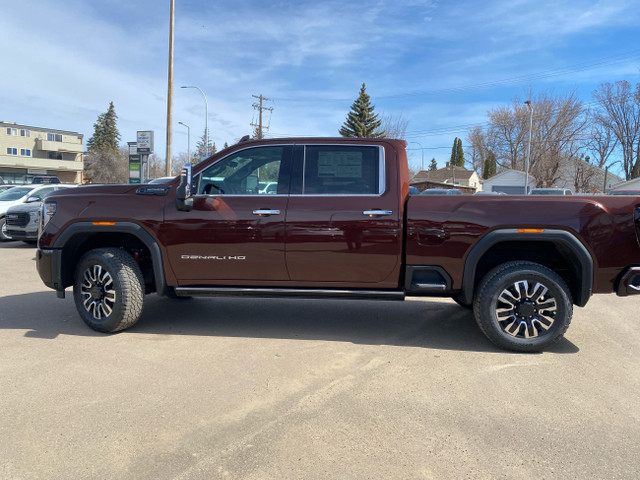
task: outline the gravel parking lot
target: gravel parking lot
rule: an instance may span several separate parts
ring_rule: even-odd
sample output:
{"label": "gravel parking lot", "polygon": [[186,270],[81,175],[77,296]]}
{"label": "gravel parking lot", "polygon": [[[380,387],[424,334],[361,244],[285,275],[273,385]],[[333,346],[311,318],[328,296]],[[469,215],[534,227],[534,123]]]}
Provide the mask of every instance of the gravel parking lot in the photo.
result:
{"label": "gravel parking lot", "polygon": [[594,297],[585,309],[577,308],[566,339],[544,354],[512,354],[495,349],[476,327],[470,312],[445,299],[400,302],[219,299],[172,300],[149,295],[141,321],[133,329],[114,335],[99,334],[86,327],[77,315],[70,291],[63,301],[41,283],[34,266],[35,249],[17,242],[0,243],[0,477],[8,479],[98,478],[103,479],[543,479],[637,479],[640,474],[640,338],[638,316],[640,298]]}

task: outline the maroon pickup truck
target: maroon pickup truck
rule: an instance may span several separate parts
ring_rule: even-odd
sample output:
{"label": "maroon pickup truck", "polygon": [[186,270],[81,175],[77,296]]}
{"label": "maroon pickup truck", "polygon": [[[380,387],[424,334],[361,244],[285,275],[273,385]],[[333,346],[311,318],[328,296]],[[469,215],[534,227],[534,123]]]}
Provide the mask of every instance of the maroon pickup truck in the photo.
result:
{"label": "maroon pickup truck", "polygon": [[93,185],[54,193],[43,205],[36,267],[44,283],[64,298],[65,288],[72,286],[77,310],[90,328],[109,333],[131,327],[141,315],[145,293],[176,297],[250,295],[260,297],[285,296],[401,300],[408,296],[450,296],[463,307],[472,308],[480,329],[498,346],[517,351],[538,351],[558,340],[569,327],[574,305],[584,306],[593,293],[616,293],[621,296],[640,293],[640,199],[635,197],[411,196],[404,140],[319,138],[252,141],[244,140],[192,168],[188,165],[174,181],[164,185]]}

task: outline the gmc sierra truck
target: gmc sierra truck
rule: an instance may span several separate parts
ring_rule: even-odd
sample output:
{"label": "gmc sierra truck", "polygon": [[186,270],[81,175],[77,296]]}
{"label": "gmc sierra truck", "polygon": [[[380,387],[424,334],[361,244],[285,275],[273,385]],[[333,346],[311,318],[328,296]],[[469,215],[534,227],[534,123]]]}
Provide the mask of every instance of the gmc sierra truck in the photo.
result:
{"label": "gmc sierra truck", "polygon": [[640,293],[640,199],[636,197],[571,197],[410,195],[405,141],[382,139],[315,138],[303,139],[244,140],[191,168],[188,164],[180,176],[168,184],[87,186],[55,192],[42,203],[37,268],[44,283],[63,297],[71,285],[78,312],[87,325],[101,332],[114,332],[133,326],[142,313],[145,295],[151,293],[173,297],[252,295],[258,297],[282,296],[388,300],[402,300],[408,296],[448,296],[473,312],[481,331],[499,347],[516,351],[540,351],[562,337],[571,322],[574,305],[585,306],[593,293],[615,293],[620,296]]}

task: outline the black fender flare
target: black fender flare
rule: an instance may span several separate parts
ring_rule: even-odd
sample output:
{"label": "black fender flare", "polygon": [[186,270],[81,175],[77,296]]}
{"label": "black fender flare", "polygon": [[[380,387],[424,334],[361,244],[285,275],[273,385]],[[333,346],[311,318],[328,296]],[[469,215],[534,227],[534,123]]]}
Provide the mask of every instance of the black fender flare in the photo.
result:
{"label": "black fender flare", "polygon": [[[62,250],[69,240],[76,235],[81,234],[110,233],[124,233],[132,235],[142,242],[148,249],[151,256],[157,294],[163,296],[167,286],[164,273],[162,253],[156,240],[141,226],[132,222],[121,222],[117,221],[112,225],[101,225],[94,222],[77,222],[66,227],[53,243],[52,248],[62,252]],[[57,267],[61,268],[61,264]]]}
{"label": "black fender flare", "polygon": [[473,300],[477,264],[488,250],[497,244],[508,241],[547,242],[560,246],[571,253],[579,271],[580,280],[579,289],[573,300],[576,305],[583,307],[592,295],[594,268],[593,258],[585,246],[575,235],[568,231],[557,229],[544,229],[540,231],[523,231],[519,229],[511,228],[491,231],[479,240],[472,248],[465,259],[462,283],[461,299],[464,303],[471,304]]}

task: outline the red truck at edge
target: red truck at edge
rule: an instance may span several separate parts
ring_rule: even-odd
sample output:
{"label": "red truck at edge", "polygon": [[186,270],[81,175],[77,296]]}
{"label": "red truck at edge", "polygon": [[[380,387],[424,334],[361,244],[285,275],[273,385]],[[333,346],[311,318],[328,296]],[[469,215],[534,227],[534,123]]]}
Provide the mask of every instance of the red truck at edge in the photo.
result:
{"label": "red truck at edge", "polygon": [[53,193],[43,204],[36,266],[44,283],[64,298],[66,288],[71,286],[79,314],[92,329],[111,333],[133,326],[141,315],[146,293],[176,297],[252,295],[258,297],[288,296],[384,300],[402,300],[408,296],[449,296],[472,311],[481,330],[496,346],[515,351],[540,351],[562,337],[571,322],[574,305],[585,306],[593,293],[616,293],[620,296],[640,293],[640,199],[636,197],[427,196],[409,195],[409,177],[404,140],[331,138],[244,140],[191,168],[167,184],[86,186]]}

